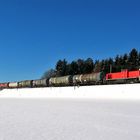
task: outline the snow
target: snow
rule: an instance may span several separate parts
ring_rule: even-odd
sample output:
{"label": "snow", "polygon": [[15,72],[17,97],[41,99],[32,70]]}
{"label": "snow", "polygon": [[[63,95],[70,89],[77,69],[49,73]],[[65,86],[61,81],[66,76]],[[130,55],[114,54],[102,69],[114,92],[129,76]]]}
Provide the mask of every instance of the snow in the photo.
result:
{"label": "snow", "polygon": [[0,99],[0,140],[94,140],[92,139],[99,140],[140,140],[140,135],[139,131],[140,129],[140,102],[118,101],[96,100],[82,99],[78,100],[68,99]]}
{"label": "snow", "polygon": [[50,98],[72,98],[77,99],[81,98],[86,99],[101,99],[122,100],[140,100],[140,84],[124,84],[120,85],[109,85],[91,86],[72,87],[61,87],[43,88],[34,88],[16,89],[7,89],[0,91],[0,99],[1,97],[10,98]]}
{"label": "snow", "polygon": [[140,84],[133,84],[129,85],[111,85],[82,87],[48,88],[24,89],[16,89],[2,90],[0,93],[0,140],[95,140],[139,140],[140,138],[140,94]]}

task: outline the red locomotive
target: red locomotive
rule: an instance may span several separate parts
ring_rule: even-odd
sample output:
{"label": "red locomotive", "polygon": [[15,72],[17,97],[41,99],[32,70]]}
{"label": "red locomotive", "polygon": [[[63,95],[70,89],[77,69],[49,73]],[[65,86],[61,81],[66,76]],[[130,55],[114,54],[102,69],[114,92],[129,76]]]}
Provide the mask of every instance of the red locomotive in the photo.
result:
{"label": "red locomotive", "polygon": [[106,74],[106,82],[109,83],[114,83],[112,82],[117,83],[135,83],[140,81],[140,70],[130,71],[126,70],[122,70],[124,71],[114,73],[110,73]]}

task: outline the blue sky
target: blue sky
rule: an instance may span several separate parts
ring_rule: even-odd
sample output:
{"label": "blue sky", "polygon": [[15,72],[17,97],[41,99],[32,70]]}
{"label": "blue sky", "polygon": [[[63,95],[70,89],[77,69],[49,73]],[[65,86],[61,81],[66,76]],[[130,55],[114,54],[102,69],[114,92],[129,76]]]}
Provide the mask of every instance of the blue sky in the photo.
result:
{"label": "blue sky", "polygon": [[9,81],[13,81],[29,79],[33,79],[40,78],[43,73],[46,70],[50,68],[54,68],[57,60],[66,58],[66,60],[71,61],[80,58],[87,59],[85,58],[91,57],[95,60],[104,58],[113,57],[117,54],[122,54],[129,51],[133,48],[140,50],[140,1],[130,0],[125,1],[123,0],[11,0],[0,0],[0,58],[1,62],[0,73],[0,82]]}

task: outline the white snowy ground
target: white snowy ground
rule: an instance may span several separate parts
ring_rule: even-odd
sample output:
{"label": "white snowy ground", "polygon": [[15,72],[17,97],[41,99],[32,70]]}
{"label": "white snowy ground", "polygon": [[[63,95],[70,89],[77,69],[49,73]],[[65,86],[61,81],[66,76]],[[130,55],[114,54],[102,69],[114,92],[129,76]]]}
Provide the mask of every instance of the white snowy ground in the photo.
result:
{"label": "white snowy ground", "polygon": [[[140,83],[135,85],[120,85],[108,86],[86,87],[81,87],[77,89],[67,88],[67,91],[65,88],[49,89],[36,89],[12,90],[5,90],[0,92],[0,140],[140,140],[140,87]],[[61,93],[64,89],[66,93]],[[54,93],[54,90],[60,93]],[[40,98],[38,93],[41,93]],[[50,93],[54,95],[49,96]],[[72,92],[71,95],[68,93]],[[95,92],[100,91],[97,93]],[[23,95],[21,94],[26,93]]]}

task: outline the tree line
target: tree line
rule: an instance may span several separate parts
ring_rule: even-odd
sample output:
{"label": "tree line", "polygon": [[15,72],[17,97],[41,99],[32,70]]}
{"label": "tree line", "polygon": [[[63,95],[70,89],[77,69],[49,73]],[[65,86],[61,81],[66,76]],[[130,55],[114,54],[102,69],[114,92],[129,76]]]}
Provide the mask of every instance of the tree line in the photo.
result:
{"label": "tree line", "polygon": [[110,58],[99,60],[95,60],[95,61],[91,58],[87,58],[86,60],[82,59],[75,60],[69,63],[66,59],[60,60],[58,60],[55,66],[55,69],[50,69],[45,72],[41,78],[45,78],[56,77],[70,75],[84,74],[88,73],[104,71],[102,72],[106,73],[113,72],[117,72],[121,71],[125,69],[132,70],[136,70],[140,68],[140,52],[139,52],[134,48],[129,52],[131,53],[126,53],[122,55],[116,55],[116,57],[114,58]]}

